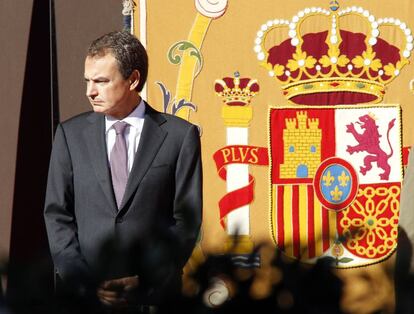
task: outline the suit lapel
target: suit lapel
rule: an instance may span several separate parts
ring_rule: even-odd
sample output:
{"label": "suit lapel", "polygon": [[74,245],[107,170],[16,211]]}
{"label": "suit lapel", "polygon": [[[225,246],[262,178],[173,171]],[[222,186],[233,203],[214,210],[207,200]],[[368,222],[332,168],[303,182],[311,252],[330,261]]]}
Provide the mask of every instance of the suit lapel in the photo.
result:
{"label": "suit lapel", "polygon": [[103,115],[92,113],[87,119],[92,123],[83,131],[84,139],[85,139],[92,164],[99,183],[103,189],[104,193],[112,207],[117,211],[117,208],[115,200],[107,157],[105,134],[105,120]]}
{"label": "suit lapel", "polygon": [[120,210],[121,210],[133,195],[159,150],[167,134],[160,126],[162,124],[166,121],[164,117],[153,109],[147,104],[146,105],[145,119],[142,132],[138,148],[134,160],[133,166],[129,175],[127,184]]}

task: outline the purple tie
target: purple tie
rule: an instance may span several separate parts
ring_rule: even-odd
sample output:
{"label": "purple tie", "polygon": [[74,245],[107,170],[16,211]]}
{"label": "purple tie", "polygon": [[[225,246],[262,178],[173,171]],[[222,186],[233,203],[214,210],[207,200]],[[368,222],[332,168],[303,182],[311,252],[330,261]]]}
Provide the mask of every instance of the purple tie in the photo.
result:
{"label": "purple tie", "polygon": [[124,136],[124,132],[128,124],[122,121],[117,121],[113,126],[116,132],[116,136],[115,143],[110,154],[110,163],[112,178],[112,182],[116,200],[119,209],[120,207],[125,190],[128,177],[128,173],[127,152],[126,144]]}

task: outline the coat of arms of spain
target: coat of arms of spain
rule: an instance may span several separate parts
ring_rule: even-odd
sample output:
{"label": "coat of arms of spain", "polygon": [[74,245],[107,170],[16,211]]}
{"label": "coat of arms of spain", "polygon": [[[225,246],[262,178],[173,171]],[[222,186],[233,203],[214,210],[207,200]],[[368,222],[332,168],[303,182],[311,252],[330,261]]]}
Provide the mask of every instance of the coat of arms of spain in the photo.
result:
{"label": "coat of arms of spain", "polygon": [[[332,258],[337,267],[354,267],[375,263],[387,257],[395,250],[398,228],[400,191],[403,172],[402,164],[401,117],[400,106],[380,104],[387,85],[396,77],[407,63],[413,47],[411,31],[403,22],[393,18],[375,18],[369,11],[359,7],[351,7],[340,10],[336,5],[329,10],[318,8],[307,8],[297,13],[290,21],[272,20],[263,25],[257,34],[255,50],[259,61],[282,86],[283,93],[292,105],[271,107],[269,112],[271,205],[270,214],[272,236],[278,247],[289,256],[310,262],[321,256]],[[405,40],[401,49],[379,37],[381,27],[396,27]],[[311,19],[328,19],[331,28],[322,32],[302,34],[301,25]],[[368,34],[354,32],[343,27],[349,18],[358,18],[369,27]],[[286,27],[290,37],[278,44],[269,44],[268,35]]]}
{"label": "coat of arms of spain", "polygon": [[[243,221],[243,213],[239,209],[247,206],[253,200],[253,178],[246,173],[244,186],[240,185],[243,168],[238,168],[231,174],[223,172],[223,165],[235,164],[269,164],[269,179],[270,203],[269,216],[271,236],[279,249],[289,256],[311,264],[321,257],[330,258],[339,269],[374,264],[390,256],[396,248],[399,216],[399,200],[403,174],[401,112],[400,105],[381,104],[387,85],[398,76],[410,57],[413,46],[413,37],[407,25],[396,18],[377,18],[367,10],[360,7],[340,8],[334,4],[330,10],[314,7],[301,10],[289,20],[272,19],[263,24],[257,32],[254,48],[258,61],[282,86],[282,92],[289,104],[270,106],[268,117],[269,145],[265,153],[262,147],[247,146],[245,141],[233,141],[234,132],[242,132],[251,117],[250,99],[259,91],[258,81],[237,76],[216,81],[216,91],[224,100],[222,115],[228,128],[228,146],[216,153],[215,158],[220,176],[235,183],[220,202],[221,221],[231,236],[233,231],[228,227],[235,221]],[[401,36],[402,47],[398,47],[380,37],[382,27],[394,27]],[[303,26],[314,19],[325,19],[329,26],[326,30],[310,33],[303,32]],[[348,27],[350,19],[360,19],[367,27],[368,33],[356,32]],[[277,33],[286,28],[290,38],[275,42],[281,35]]]}

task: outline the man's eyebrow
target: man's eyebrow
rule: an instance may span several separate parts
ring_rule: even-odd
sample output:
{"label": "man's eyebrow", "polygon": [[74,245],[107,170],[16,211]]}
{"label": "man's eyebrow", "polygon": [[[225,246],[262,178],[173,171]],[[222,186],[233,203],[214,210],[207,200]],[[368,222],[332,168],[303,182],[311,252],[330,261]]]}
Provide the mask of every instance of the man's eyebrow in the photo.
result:
{"label": "man's eyebrow", "polygon": [[95,81],[106,81],[110,80],[108,78],[103,76],[93,77],[85,77],[87,76],[84,77],[85,81],[90,81],[88,80]]}

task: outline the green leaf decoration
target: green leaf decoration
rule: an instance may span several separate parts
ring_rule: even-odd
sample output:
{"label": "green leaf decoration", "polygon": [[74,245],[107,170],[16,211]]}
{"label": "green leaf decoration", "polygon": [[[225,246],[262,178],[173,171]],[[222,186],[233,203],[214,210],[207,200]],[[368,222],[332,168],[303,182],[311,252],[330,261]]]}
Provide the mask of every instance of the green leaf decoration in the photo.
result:
{"label": "green leaf decoration", "polygon": [[348,257],[344,257],[338,260],[340,263],[348,263],[353,261],[353,259]]}
{"label": "green leaf decoration", "polygon": [[197,68],[195,76],[196,76],[200,73],[203,63],[203,61],[201,53],[199,49],[190,42],[188,41],[179,41],[171,46],[168,52],[167,56],[170,63],[177,65],[181,63],[182,61],[182,55],[185,51],[190,49],[189,55],[196,58],[198,62],[197,63]]}

